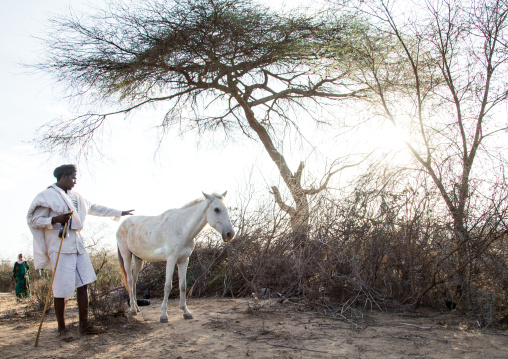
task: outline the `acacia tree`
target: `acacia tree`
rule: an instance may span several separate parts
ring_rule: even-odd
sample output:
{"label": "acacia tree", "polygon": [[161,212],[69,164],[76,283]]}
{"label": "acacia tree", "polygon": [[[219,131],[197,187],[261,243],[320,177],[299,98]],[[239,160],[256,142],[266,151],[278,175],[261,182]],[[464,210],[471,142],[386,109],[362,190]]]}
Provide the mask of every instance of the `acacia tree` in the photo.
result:
{"label": "acacia tree", "polygon": [[[354,79],[369,87],[372,95],[370,103],[378,115],[412,135],[405,142],[419,170],[427,174],[440,194],[444,207],[451,219],[452,245],[442,252],[436,254],[428,284],[421,292],[416,294],[415,307],[419,306],[424,295],[434,287],[455,277],[459,277],[459,287],[466,287],[464,293],[470,295],[468,285],[471,280],[475,259],[485,252],[494,241],[500,238],[498,230],[502,215],[493,212],[488,222],[476,210],[482,208],[502,207],[500,203],[489,206],[491,182],[487,165],[492,148],[487,147],[488,140],[506,129],[506,118],[499,117],[508,97],[506,77],[508,68],[507,26],[508,4],[507,0],[482,0],[473,2],[457,0],[428,0],[421,2],[374,0],[365,2],[360,7],[373,26],[367,30],[359,48],[359,58],[364,63]],[[477,229],[492,221],[493,235],[488,236]],[[455,271],[443,272],[442,263],[455,260]],[[478,157],[484,160],[483,164],[478,163]],[[494,161],[498,167],[500,162]]]}
{"label": "acacia tree", "polygon": [[[129,4],[109,3],[106,9],[97,9],[93,15],[73,15],[52,19],[52,33],[45,38],[47,58],[35,67],[49,72],[66,85],[78,96],[91,96],[100,103],[117,103],[121,108],[103,113],[90,112],[65,121],[58,120],[46,125],[38,141],[47,150],[85,149],[96,145],[98,131],[111,115],[128,113],[151,103],[164,103],[168,110],[160,125],[163,130],[188,123],[200,131],[224,130],[227,134],[238,128],[246,136],[260,141],[278,170],[293,199],[293,204],[285,204],[277,187],[272,188],[276,201],[290,216],[293,230],[306,229],[309,212],[308,196],[318,193],[326,187],[330,177],[340,169],[335,167],[325,173],[319,185],[309,188],[302,186],[303,161],[294,173],[289,167],[279,145],[287,128],[299,129],[295,110],[306,111],[307,106],[358,96],[360,89],[345,76],[349,71],[350,39],[355,33],[355,22],[349,19],[328,23],[298,14],[286,15],[275,13],[248,0],[155,0]],[[333,77],[322,58],[331,41],[341,50],[342,65],[336,66]]]}

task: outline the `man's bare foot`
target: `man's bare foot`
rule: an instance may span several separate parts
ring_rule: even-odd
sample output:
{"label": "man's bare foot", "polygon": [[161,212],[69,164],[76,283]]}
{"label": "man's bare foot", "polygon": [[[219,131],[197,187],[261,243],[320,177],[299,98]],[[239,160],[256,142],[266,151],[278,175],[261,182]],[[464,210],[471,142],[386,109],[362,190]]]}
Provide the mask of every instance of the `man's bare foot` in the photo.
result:
{"label": "man's bare foot", "polygon": [[70,332],[69,330],[65,329],[63,330],[58,332],[58,338],[63,341],[68,342],[70,342],[74,340],[75,338]]}
{"label": "man's bare foot", "polygon": [[96,326],[92,324],[89,324],[85,327],[80,327],[80,334],[87,335],[91,335],[104,333],[105,331],[102,327]]}

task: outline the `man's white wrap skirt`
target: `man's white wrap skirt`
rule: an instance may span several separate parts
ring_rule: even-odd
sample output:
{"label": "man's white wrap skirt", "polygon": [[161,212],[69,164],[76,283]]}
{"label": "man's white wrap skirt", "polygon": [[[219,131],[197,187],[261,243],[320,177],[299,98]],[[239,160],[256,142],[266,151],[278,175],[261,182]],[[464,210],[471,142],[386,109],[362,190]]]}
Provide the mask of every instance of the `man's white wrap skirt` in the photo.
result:
{"label": "man's white wrap skirt", "polygon": [[[73,296],[75,289],[93,282],[97,279],[95,272],[87,252],[86,251],[82,254],[74,253],[69,254],[65,253],[61,253],[59,259],[52,288],[53,290],[53,296],[56,298],[65,298]],[[54,252],[49,255],[53,269],[58,253]]]}

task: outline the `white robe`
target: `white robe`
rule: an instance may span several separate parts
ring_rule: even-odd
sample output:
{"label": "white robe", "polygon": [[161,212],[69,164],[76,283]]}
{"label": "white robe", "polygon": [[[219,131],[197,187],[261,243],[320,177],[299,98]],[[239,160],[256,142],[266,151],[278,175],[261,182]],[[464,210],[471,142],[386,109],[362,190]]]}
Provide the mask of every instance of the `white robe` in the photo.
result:
{"label": "white robe", "polygon": [[68,232],[68,237],[64,238],[62,245],[61,253],[84,253],[86,250],[80,232],[83,227],[87,214],[105,217],[113,217],[117,221],[121,218],[121,211],[90,203],[79,194],[71,191],[77,198],[78,207],[76,209],[67,193],[57,186],[53,184],[35,197],[28,211],[27,218],[28,225],[33,235],[34,263],[36,269],[52,269],[49,254],[57,252],[60,246],[59,229],[60,231],[61,224],[51,225],[51,218],[61,214],[68,213],[70,209],[73,211],[71,228]]}

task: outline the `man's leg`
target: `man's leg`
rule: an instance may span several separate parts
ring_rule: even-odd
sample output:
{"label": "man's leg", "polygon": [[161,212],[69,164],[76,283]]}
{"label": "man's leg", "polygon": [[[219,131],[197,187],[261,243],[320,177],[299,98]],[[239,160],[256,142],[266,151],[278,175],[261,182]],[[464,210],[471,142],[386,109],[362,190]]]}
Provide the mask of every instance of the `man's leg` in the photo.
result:
{"label": "man's leg", "polygon": [[[73,295],[75,287],[74,285],[75,279],[74,269],[76,266],[75,254],[71,254],[61,253],[59,259],[58,266],[57,266],[52,288],[54,297],[54,305],[58,326],[58,330],[60,338],[65,341],[70,341],[74,339],[65,325],[65,298],[71,297]],[[58,254],[56,253],[49,254],[53,268],[54,267]]]}
{"label": "man's leg", "polygon": [[79,313],[79,322],[80,332],[83,334],[99,334],[105,331],[102,327],[95,326],[88,322],[88,309],[89,305],[88,298],[87,284],[77,288],[77,298]]}
{"label": "man's leg", "polygon": [[58,332],[61,333],[66,330],[65,329],[65,317],[64,319],[65,311],[65,298],[54,298],[54,305],[58,326]]}
{"label": "man's leg", "polygon": [[77,300],[79,312],[79,325],[82,330],[87,328],[88,326],[88,296],[87,285],[85,285],[78,288],[77,289]]}

